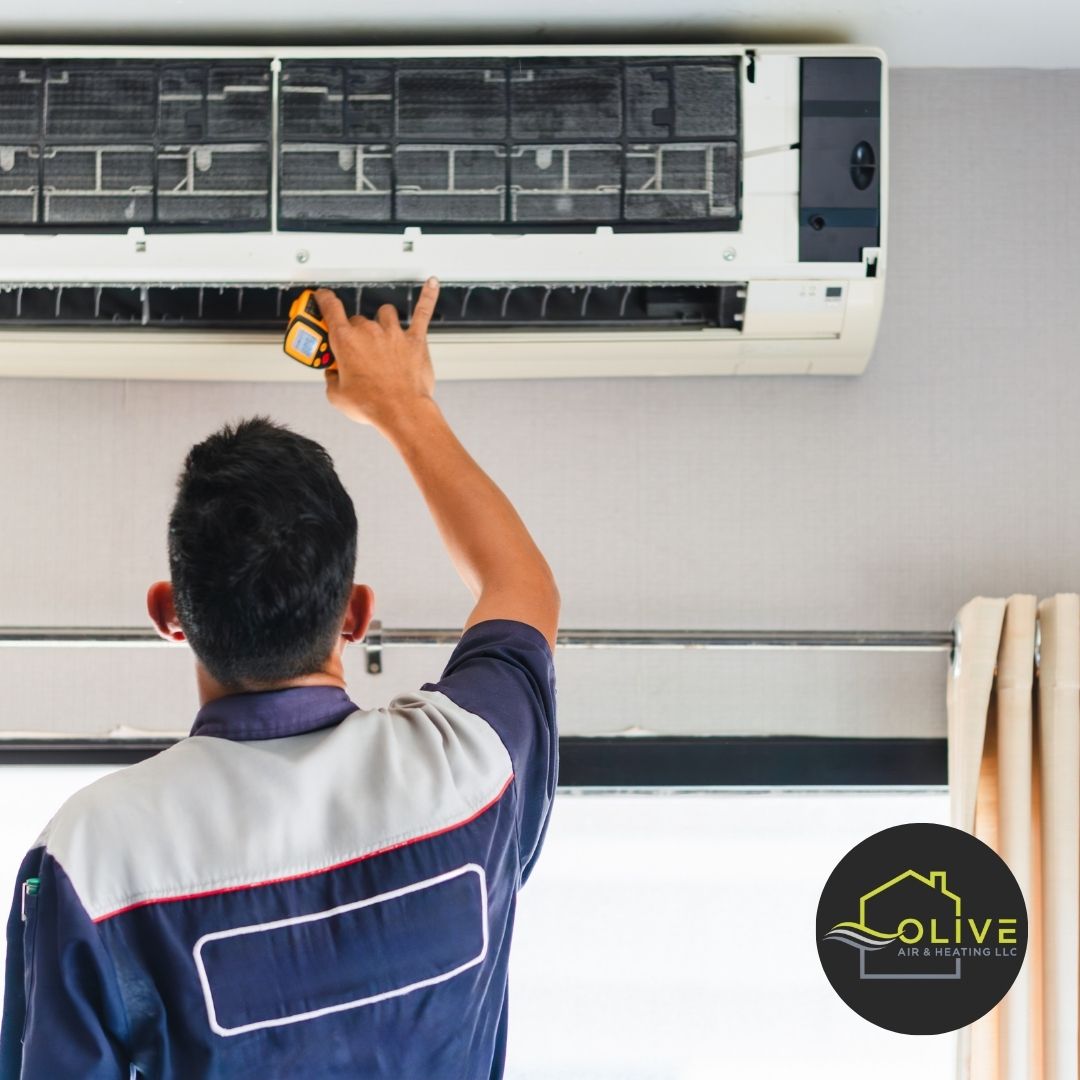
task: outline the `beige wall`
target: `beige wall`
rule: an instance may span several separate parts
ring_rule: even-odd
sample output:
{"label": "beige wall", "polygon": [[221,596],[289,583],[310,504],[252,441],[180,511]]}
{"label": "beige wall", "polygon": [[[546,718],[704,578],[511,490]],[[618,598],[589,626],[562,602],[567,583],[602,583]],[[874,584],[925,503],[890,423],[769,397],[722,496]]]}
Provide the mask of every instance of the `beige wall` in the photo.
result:
{"label": "beige wall", "polygon": [[[892,74],[892,196],[890,278],[879,347],[866,375],[857,379],[703,379],[447,384],[438,396],[471,450],[513,497],[559,573],[567,627],[946,629],[960,603],[972,595],[1080,589],[1080,505],[1075,477],[1080,454],[1080,72],[904,70]],[[175,477],[188,446],[227,419],[264,411],[327,444],[357,505],[361,523],[359,578],[374,585],[386,625],[455,625],[469,606],[402,467],[374,435],[328,410],[316,378],[308,385],[0,381],[0,624],[130,625],[142,622],[145,585],[166,573],[164,527]],[[832,656],[566,652],[560,660],[560,704],[566,733],[631,727],[694,732],[942,735],[944,658]],[[184,729],[195,706],[186,650],[19,650],[0,650],[0,728],[12,730]],[[354,698],[369,705],[437,672],[444,652],[387,652],[386,674],[373,681],[352,668]]]}
{"label": "beige wall", "polygon": [[494,4],[489,0],[414,0],[406,7],[373,0],[323,0],[317,25],[288,0],[185,0],[181,3],[150,5],[143,0],[112,0],[107,4],[89,5],[83,0],[52,0],[46,5],[8,3],[0,8],[0,38],[6,41],[172,41],[187,44],[194,40],[274,40],[292,45],[332,40],[344,44],[426,42],[444,47],[450,43],[714,42],[747,44],[858,43],[883,47],[893,66],[975,68],[1008,65],[1049,68],[1077,65],[1080,11],[1074,0],[1026,0],[1022,10],[1011,5],[987,3],[973,9],[971,0],[895,0],[888,4],[870,4],[860,0],[757,0],[752,4],[720,4],[696,0],[547,0],[542,4],[516,3]]}

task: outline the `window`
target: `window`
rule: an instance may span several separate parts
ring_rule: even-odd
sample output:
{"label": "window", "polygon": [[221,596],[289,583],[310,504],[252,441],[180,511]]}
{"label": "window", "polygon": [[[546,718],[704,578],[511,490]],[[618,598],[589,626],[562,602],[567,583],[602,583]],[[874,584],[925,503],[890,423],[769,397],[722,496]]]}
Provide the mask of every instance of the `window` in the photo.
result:
{"label": "window", "polygon": [[544,855],[520,896],[511,971],[508,1076],[514,1080],[539,1080],[555,1076],[599,1080],[702,1080],[725,1077],[863,1080],[871,1071],[877,1080],[952,1080],[955,1036],[913,1037],[883,1031],[856,1015],[832,992],[817,959],[813,928],[819,893],[830,871],[848,849],[875,831],[907,821],[947,822],[948,800],[944,792],[562,795],[555,805]]}

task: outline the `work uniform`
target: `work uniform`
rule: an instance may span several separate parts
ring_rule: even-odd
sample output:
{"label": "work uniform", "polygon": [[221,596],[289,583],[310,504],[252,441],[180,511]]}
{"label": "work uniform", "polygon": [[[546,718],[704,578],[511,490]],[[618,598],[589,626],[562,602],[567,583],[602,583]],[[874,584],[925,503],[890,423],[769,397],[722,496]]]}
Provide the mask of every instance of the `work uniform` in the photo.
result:
{"label": "work uniform", "polygon": [[558,757],[552,655],[539,630],[514,620],[488,620],[464,632],[440,679],[377,710],[359,709],[339,687],[301,687],[226,696],[199,709],[191,735],[157,756],[88,785],[65,803],[23,862],[9,923],[0,1079],[48,1080],[244,1078],[486,1078],[503,1076],[508,1020],[507,969],[517,890],[530,874],[544,837],[556,784]]}

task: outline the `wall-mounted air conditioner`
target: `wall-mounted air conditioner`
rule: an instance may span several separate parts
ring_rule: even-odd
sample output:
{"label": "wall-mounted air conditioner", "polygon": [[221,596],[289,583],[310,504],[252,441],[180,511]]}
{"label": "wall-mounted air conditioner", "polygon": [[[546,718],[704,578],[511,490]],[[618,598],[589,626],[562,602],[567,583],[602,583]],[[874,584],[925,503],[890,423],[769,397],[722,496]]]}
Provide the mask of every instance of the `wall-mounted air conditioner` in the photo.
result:
{"label": "wall-mounted air conditioner", "polygon": [[387,301],[407,317],[417,285],[433,273],[445,283],[431,339],[442,378],[711,374],[854,374],[863,370],[873,348],[884,292],[887,146],[885,59],[877,49],[849,48],[699,46],[259,49],[220,47],[6,47],[0,59],[0,375],[211,379],[311,379],[314,374],[279,352],[283,317],[301,286],[332,284],[352,310],[368,314]]}

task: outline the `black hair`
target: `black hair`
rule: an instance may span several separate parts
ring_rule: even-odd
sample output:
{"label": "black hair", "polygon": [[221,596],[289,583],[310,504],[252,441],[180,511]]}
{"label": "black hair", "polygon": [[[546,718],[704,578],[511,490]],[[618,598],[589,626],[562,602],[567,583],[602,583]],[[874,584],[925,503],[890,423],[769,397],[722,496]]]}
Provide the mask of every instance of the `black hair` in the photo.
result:
{"label": "black hair", "polygon": [[320,670],[341,631],[355,570],[357,523],[353,504],[337,476],[330,456],[321,445],[261,415],[222,428],[189,450],[178,484],[178,493],[169,519],[168,550],[176,616],[195,654],[212,676],[232,691],[255,689]]}

